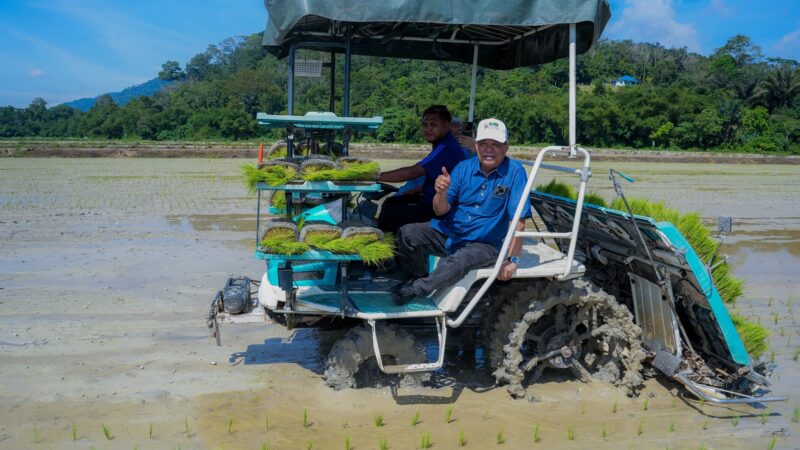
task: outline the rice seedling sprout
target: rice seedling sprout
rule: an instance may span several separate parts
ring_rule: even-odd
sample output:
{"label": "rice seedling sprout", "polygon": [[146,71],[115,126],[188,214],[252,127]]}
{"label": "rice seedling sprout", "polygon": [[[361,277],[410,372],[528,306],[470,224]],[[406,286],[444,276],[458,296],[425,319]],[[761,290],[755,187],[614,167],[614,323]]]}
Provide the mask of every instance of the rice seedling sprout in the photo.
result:
{"label": "rice seedling sprout", "polygon": [[265,415],[264,426],[265,432],[268,432],[270,423],[269,415]]}
{"label": "rice seedling sprout", "polygon": [[389,446],[388,445],[387,437],[383,436],[379,441],[379,449],[382,450],[388,450]]}
{"label": "rice seedling sprout", "polygon": [[643,402],[642,409],[643,411],[647,411],[648,409],[649,399],[647,398],[645,398]]}
{"label": "rice seedling sprout", "polygon": [[740,417],[737,413],[732,419],[732,423],[731,421],[733,427],[739,426],[738,425],[740,421]]}
{"label": "rice seedling sprout", "polygon": [[619,400],[615,399],[612,405],[611,412],[614,414],[616,414],[618,410],[618,401]]}
{"label": "rice seedling sprout", "polygon": [[499,445],[501,445],[505,443],[505,439],[504,432],[505,431],[501,430],[497,432],[496,437],[496,443]]}
{"label": "rice seedling sprout", "polygon": [[384,420],[382,415],[377,415],[374,420],[375,426],[378,427],[382,427],[384,424]]}
{"label": "rice seedling sprout", "polygon": [[187,436],[191,435],[192,429],[188,421],[188,417],[185,417],[184,423],[185,427],[184,431]]}
{"label": "rice seedling sprout", "polygon": [[37,428],[39,427],[34,427],[34,443],[38,444],[40,442],[41,434],[41,429]]}
{"label": "rice seedling sprout", "polygon": [[760,423],[763,425],[765,425],[768,421],[769,416],[771,412],[769,408],[768,407],[765,411],[760,414]]}
{"label": "rice seedling sprout", "polygon": [[152,423],[151,423],[148,428],[148,437],[149,439],[153,439],[154,432],[153,425]]}
{"label": "rice seedling sprout", "polygon": [[100,424],[104,435],[107,440],[111,441],[114,437],[109,427],[104,424]]}
{"label": "rice seedling sprout", "polygon": [[452,416],[453,416],[454,408],[451,404],[447,409],[445,417],[445,422],[449,424],[450,423],[453,421]]}
{"label": "rice seedling sprout", "polygon": [[308,439],[310,440],[307,441],[306,450],[312,450],[313,446],[313,444],[312,440]]}
{"label": "rice seedling sprout", "polygon": [[431,434],[432,433],[428,432],[427,433],[423,433],[421,437],[420,448],[423,449],[427,449],[431,447]]}
{"label": "rice seedling sprout", "polygon": [[573,425],[569,425],[567,428],[567,438],[569,441],[573,441],[575,438],[575,429]]}
{"label": "rice seedling sprout", "polygon": [[800,357],[800,347],[797,348],[796,347],[793,353],[793,358],[792,356],[793,361],[798,361],[798,360]]}
{"label": "rice seedling sprout", "polygon": [[601,437],[602,439],[606,439],[608,435],[607,429],[605,424],[603,424],[601,431]]}
{"label": "rice seedling sprout", "polygon": [[411,426],[416,427],[420,422],[420,414],[417,410],[411,420]]}
{"label": "rice seedling sprout", "polygon": [[234,418],[229,418],[227,430],[227,433],[230,434],[232,433],[233,419]]}
{"label": "rice seedling sprout", "polygon": [[645,423],[644,420],[645,419],[641,419],[637,428],[637,436],[641,436],[644,432]]}
{"label": "rice seedling sprout", "polygon": [[459,447],[462,447],[466,445],[466,441],[465,436],[464,429],[465,428],[461,427],[459,433],[458,443]]}
{"label": "rice seedling sprout", "polygon": [[668,428],[668,432],[670,433],[674,432],[676,427],[676,423],[675,420],[672,420]]}
{"label": "rice seedling sprout", "polygon": [[541,437],[539,425],[537,425],[539,424],[535,425],[533,434],[534,442],[535,443],[537,443],[541,441]]}
{"label": "rice seedling sprout", "polygon": [[777,441],[775,436],[772,436],[769,441],[767,449],[769,450],[773,450],[775,448],[776,444]]}
{"label": "rice seedling sprout", "polygon": [[308,409],[306,408],[304,408],[303,415],[303,426],[304,428],[308,428],[310,424],[309,422]]}
{"label": "rice seedling sprout", "polygon": [[77,441],[79,437],[78,434],[77,426],[73,423],[71,425],[71,433],[72,439],[73,441]]}
{"label": "rice seedling sprout", "polygon": [[344,441],[344,450],[351,450],[350,436],[345,436]]}

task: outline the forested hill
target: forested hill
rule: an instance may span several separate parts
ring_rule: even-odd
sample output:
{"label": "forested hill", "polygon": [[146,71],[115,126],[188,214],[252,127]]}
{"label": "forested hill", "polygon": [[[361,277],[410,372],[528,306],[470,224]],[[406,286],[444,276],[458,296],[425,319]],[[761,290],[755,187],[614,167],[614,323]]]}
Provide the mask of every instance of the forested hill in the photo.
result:
{"label": "forested hill", "polygon": [[[170,84],[170,81],[154,78],[143,83],[126,88],[119,92],[103,94],[110,96],[115,103],[121,106],[125,105],[132,100],[144,96],[151,96]],[[92,98],[84,98],[64,103],[63,105],[75,108],[83,112],[88,112],[102,95]]]}
{"label": "forested hill", "polygon": [[[735,36],[707,58],[684,50],[626,41],[602,41],[578,58],[578,143],[592,147],[675,148],[800,153],[800,74],[797,61],[765,57],[747,36]],[[183,65],[168,60],[158,77],[174,83],[151,97],[141,97],[121,106],[105,95],[86,113],[63,105],[48,109],[42,99],[34,99],[29,108],[0,107],[0,137],[43,137],[175,140],[270,138],[269,130],[259,129],[254,118],[257,112],[286,113],[286,63],[264,53],[258,34],[210,46]],[[470,65],[384,58],[353,57],[351,116],[384,115],[385,123],[374,135],[358,137],[386,142],[421,142],[419,113],[430,104],[447,104],[458,116],[465,117],[468,109]],[[508,122],[512,144],[565,143],[567,134],[567,60],[509,71],[478,70],[476,118],[495,116]],[[327,109],[329,81],[326,69],[319,78],[297,78],[296,113]],[[610,83],[624,74],[642,80],[640,85],[616,87]],[[337,59],[337,112],[341,114],[342,57]],[[301,50],[297,59],[315,59],[327,56]]]}

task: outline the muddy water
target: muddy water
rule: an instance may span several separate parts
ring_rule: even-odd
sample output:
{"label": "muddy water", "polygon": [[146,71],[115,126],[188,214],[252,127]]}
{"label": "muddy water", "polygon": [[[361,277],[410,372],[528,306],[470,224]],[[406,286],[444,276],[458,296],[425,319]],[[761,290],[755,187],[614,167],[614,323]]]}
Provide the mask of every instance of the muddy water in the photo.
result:
{"label": "muddy water", "polygon": [[[417,448],[428,432],[434,448],[458,448],[462,428],[466,448],[492,448],[502,439],[506,448],[700,448],[766,448],[773,435],[778,448],[798,448],[800,427],[791,418],[798,405],[800,331],[794,318],[800,306],[800,178],[795,166],[618,163],[613,166],[638,180],[625,186],[626,193],[662,200],[682,210],[698,210],[711,224],[717,215],[734,216],[734,229],[725,246],[735,275],[747,280],[746,293],[736,306],[743,314],[757,318],[772,331],[770,355],[779,366],[774,378],[774,392],[789,395],[791,400],[762,409],[700,405],[670,383],[650,379],[641,398],[629,399],[610,386],[547,377],[532,389],[536,402],[510,400],[504,389],[487,388],[486,374],[457,359],[439,379],[443,388],[330,391],[321,382],[321,349],[329,346],[333,336],[311,330],[288,332],[279,327],[248,325],[224,328],[221,348],[208,342],[204,319],[212,295],[232,273],[256,276],[263,266],[252,257],[255,199],[247,194],[237,176],[241,160],[157,159],[1,159],[0,172],[0,448],[262,448],[343,448],[347,439],[354,449],[379,448],[379,439],[395,449]],[[591,188],[611,198],[606,165],[596,164]],[[453,408],[451,423],[445,420],[449,408]],[[384,425],[376,426],[376,416],[382,416]],[[540,441],[533,443],[537,427]]]}

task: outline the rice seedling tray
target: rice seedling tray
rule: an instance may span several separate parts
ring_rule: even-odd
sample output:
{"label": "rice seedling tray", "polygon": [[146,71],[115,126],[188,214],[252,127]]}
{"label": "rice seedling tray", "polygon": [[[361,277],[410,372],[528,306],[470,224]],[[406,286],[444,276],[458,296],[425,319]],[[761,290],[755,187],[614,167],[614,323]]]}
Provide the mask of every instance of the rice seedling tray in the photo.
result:
{"label": "rice seedling tray", "polygon": [[359,256],[354,254],[337,254],[327,251],[311,250],[301,254],[293,255],[283,255],[268,253],[258,250],[254,253],[256,258],[262,260],[305,261],[360,261],[363,259]]}
{"label": "rice seedling tray", "polygon": [[373,182],[344,182],[322,181],[306,181],[302,182],[273,186],[263,183],[256,183],[256,190],[276,190],[298,192],[330,192],[334,193],[359,192],[379,192],[381,189],[381,184]]}

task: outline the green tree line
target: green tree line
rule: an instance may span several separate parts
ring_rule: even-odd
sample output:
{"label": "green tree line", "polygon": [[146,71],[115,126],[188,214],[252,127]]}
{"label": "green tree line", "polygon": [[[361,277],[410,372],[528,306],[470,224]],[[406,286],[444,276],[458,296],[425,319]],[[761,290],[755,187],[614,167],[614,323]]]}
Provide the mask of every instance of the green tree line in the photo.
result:
{"label": "green tree line", "polygon": [[[665,48],[657,44],[603,40],[578,58],[578,143],[593,147],[658,148],[800,153],[800,69],[797,61],[765,57],[747,36],[737,35],[707,57],[683,49]],[[260,128],[255,121],[256,112],[287,113],[287,60],[278,61],[262,49],[260,33],[246,37],[228,39],[199,53],[183,65],[176,61],[164,62],[159,78],[176,81],[153,97],[140,97],[121,107],[108,97],[101,97],[86,114],[64,105],[51,108],[39,97],[26,108],[0,107],[0,138],[32,137],[165,140],[248,139],[275,139],[281,132]],[[351,116],[384,116],[384,124],[373,134],[356,138],[384,142],[422,142],[418,116],[430,104],[446,104],[463,119],[468,111],[470,65],[454,63],[354,56],[351,75]],[[475,112],[477,119],[493,116],[506,120],[513,144],[565,144],[567,137],[567,60],[508,71],[478,70]],[[320,77],[296,77],[295,114],[329,108],[329,70],[323,69]],[[337,57],[335,111],[342,114],[343,57]],[[626,73],[642,80],[640,85],[614,87],[610,82]],[[300,49],[298,59],[329,59],[328,55]]]}

